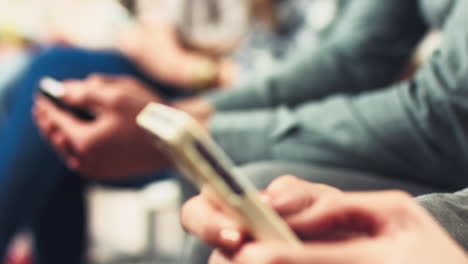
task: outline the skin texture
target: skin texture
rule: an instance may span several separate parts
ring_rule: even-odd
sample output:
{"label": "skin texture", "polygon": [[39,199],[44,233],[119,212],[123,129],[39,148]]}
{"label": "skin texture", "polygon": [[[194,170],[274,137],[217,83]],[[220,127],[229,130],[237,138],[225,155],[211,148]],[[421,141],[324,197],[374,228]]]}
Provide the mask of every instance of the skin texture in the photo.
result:
{"label": "skin texture", "polygon": [[[232,61],[226,58],[213,57],[206,54],[185,48],[180,42],[176,29],[173,25],[151,21],[146,21],[143,18],[138,25],[122,33],[118,41],[118,48],[125,56],[129,58],[148,74],[161,81],[179,86],[183,89],[199,89],[227,87],[231,85],[236,78],[237,72],[237,65]],[[209,65],[209,70],[206,82],[201,84],[197,82],[198,68],[201,65]]]}
{"label": "skin texture", "polygon": [[[134,175],[154,171],[171,165],[166,156],[162,155],[154,146],[153,141],[149,135],[136,125],[135,119],[138,113],[150,102],[161,102],[161,98],[156,95],[143,84],[136,80],[128,77],[114,76],[93,75],[83,81],[69,81],[64,83],[65,93],[62,99],[66,104],[97,114],[97,119],[91,122],[83,121],[57,107],[42,96],[37,97],[33,113],[37,124],[42,133],[64,160],[69,168],[91,179],[98,180],[115,180],[126,179]],[[172,106],[188,113],[208,129],[210,120],[214,110],[209,102],[201,98],[195,97],[172,103]]]}
{"label": "skin texture", "polygon": [[57,107],[44,97],[38,95],[33,112],[36,121],[45,138],[49,141],[63,158],[68,167],[87,177],[100,180],[111,180],[125,178],[133,174],[150,172],[168,166],[170,162],[154,147],[151,137],[136,125],[135,117],[148,102],[159,102],[160,98],[138,81],[126,77],[94,75],[83,81],[69,81],[64,83],[65,93],[62,99],[66,104],[94,113],[97,117],[94,121],[83,121]]}
{"label": "skin texture", "polygon": [[364,264],[387,263],[403,264],[408,263],[468,263],[468,259],[463,251],[435,221],[407,194],[397,191],[344,193],[334,188],[302,181],[292,176],[284,176],[273,182],[263,193],[264,200],[277,211],[304,242],[303,247],[295,248],[276,242],[250,241],[246,233],[236,227],[229,216],[223,212],[222,207],[211,200],[203,193],[184,204],[182,212],[182,222],[185,228],[208,243],[219,248],[211,255],[210,264],[227,263],[243,264],[248,263],[271,264],[307,263],[334,264],[354,263]]}

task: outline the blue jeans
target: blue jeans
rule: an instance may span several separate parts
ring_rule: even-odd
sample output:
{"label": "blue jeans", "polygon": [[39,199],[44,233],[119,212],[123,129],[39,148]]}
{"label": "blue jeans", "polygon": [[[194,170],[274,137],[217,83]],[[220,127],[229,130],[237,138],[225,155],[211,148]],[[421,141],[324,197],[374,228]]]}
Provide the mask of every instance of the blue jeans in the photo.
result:
{"label": "blue jeans", "polygon": [[[42,139],[31,115],[33,100],[40,79],[44,76],[50,76],[59,80],[68,79],[82,79],[91,73],[97,73],[132,76],[157,89],[160,94],[167,97],[179,96],[173,88],[151,79],[144,75],[129,61],[121,55],[111,52],[95,52],[66,48],[54,48],[43,53],[34,59],[30,67],[18,82],[8,105],[7,118],[0,128],[0,263],[4,256],[7,245],[15,233],[24,226],[29,226],[35,235],[36,263],[81,263],[86,242],[85,221],[86,217],[83,193],[86,182],[66,168],[49,144]],[[171,172],[160,172],[153,178],[166,176]],[[141,185],[148,180],[142,178]]]}

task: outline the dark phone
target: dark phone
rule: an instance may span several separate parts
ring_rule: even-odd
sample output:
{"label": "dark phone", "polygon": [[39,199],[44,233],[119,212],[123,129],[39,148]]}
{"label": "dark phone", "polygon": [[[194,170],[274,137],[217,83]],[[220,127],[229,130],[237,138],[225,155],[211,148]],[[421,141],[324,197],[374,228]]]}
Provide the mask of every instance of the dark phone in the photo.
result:
{"label": "dark phone", "polygon": [[71,113],[80,119],[87,121],[92,121],[96,119],[96,117],[94,114],[82,109],[75,107],[69,105],[63,102],[58,95],[53,93],[54,89],[55,91],[60,87],[61,83],[53,79],[47,77],[42,79],[40,83],[40,87],[39,92],[48,99],[55,105],[58,107]]}

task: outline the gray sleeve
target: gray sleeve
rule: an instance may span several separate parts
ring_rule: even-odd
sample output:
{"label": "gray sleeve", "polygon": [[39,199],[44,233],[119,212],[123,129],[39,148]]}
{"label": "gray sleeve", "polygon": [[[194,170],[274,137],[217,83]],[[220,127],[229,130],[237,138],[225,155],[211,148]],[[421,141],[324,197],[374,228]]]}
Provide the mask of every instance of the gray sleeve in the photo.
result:
{"label": "gray sleeve", "polygon": [[216,105],[218,110],[231,110],[253,108],[271,107],[280,104],[296,105],[306,101],[339,92],[346,93],[358,93],[365,90],[381,87],[394,80],[400,73],[402,66],[406,64],[416,45],[426,30],[423,22],[419,14],[417,1],[399,0],[386,1],[360,0],[350,3],[332,34],[320,48],[312,48],[305,54],[298,54],[275,71],[229,91],[214,93],[206,96]]}
{"label": "gray sleeve", "polygon": [[468,189],[454,194],[434,194],[422,196],[417,198],[420,204],[428,210],[432,215],[451,235],[462,246],[468,251]]}
{"label": "gray sleeve", "polygon": [[468,8],[468,1],[458,1],[445,30],[446,41],[440,51],[436,53],[428,64],[420,70],[414,79],[384,88],[358,95],[339,95],[293,107],[285,106],[262,110],[226,113],[218,113],[212,123],[212,131],[215,138],[238,163],[243,163],[261,160],[278,160],[301,161],[360,170],[432,184],[440,187],[461,188],[468,186],[468,164],[466,160],[468,156],[468,125],[468,64],[468,17],[465,13]]}

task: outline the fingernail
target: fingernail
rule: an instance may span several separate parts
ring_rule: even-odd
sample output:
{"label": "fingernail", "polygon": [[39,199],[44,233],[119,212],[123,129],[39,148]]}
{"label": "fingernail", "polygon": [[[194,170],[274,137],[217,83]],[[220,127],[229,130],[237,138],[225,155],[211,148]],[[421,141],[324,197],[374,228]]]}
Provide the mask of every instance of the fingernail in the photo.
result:
{"label": "fingernail", "polygon": [[223,242],[226,242],[231,245],[237,245],[239,242],[240,244],[241,236],[241,235],[239,231],[231,229],[225,229],[220,232],[220,237]]}
{"label": "fingernail", "polygon": [[266,194],[260,194],[259,197],[260,195],[260,200],[264,203],[270,205],[271,203],[271,197]]}

